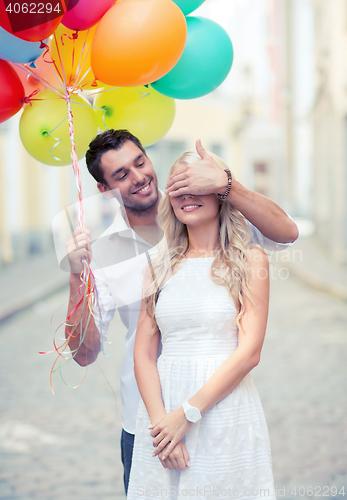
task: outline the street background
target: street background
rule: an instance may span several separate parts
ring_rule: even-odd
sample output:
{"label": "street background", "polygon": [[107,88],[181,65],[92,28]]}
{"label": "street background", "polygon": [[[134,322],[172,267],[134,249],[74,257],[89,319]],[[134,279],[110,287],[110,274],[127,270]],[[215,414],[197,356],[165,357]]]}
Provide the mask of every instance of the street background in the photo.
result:
{"label": "street background", "polygon": [[[291,249],[270,256],[272,277],[269,323],[260,364],[252,372],[263,404],[271,440],[274,473],[278,499],[322,497],[343,499],[347,492],[347,371],[346,367],[347,343],[347,65],[345,54],[347,47],[347,5],[345,0],[208,0],[193,14],[212,18],[227,30],[234,45],[235,57],[232,69],[226,81],[210,95],[190,101],[176,101],[176,121],[166,137],[147,149],[158,173],[159,185],[163,189],[170,165],[184,150],[193,148],[198,137],[204,146],[222,157],[242,184],[273,199],[293,217],[300,229],[300,238]],[[19,114],[0,126],[0,499],[24,500],[31,498],[79,500],[124,499],[120,453],[121,411],[119,376],[124,349],[125,330],[118,317],[111,323],[106,351],[88,370],[86,378],[77,389],[71,388],[83,380],[86,371],[72,362],[62,368],[63,381],[58,371],[53,376],[54,396],[48,379],[56,355],[37,353],[51,350],[55,330],[65,319],[68,296],[68,274],[59,268],[52,233],[52,221],[77,199],[71,166],[57,168],[40,164],[28,155],[21,144],[18,131]],[[110,205],[104,197],[91,198],[97,194],[95,183],[81,160],[83,196],[91,208],[87,213],[87,223],[92,227],[107,226],[112,218]],[[55,337],[59,340],[63,335],[60,329]]]}

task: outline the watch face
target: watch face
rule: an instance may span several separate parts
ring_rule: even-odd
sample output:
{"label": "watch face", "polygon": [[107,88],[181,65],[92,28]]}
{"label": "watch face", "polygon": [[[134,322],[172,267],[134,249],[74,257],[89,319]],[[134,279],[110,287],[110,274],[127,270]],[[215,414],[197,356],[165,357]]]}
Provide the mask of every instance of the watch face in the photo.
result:
{"label": "watch face", "polygon": [[198,409],[194,408],[189,408],[186,413],[186,416],[188,420],[195,423],[200,417],[200,413]]}

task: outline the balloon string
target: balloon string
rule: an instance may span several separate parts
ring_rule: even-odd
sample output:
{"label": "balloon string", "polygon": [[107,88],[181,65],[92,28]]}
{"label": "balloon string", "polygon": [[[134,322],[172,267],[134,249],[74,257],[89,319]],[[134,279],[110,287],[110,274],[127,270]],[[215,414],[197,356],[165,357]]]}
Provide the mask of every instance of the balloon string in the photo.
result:
{"label": "balloon string", "polygon": [[30,76],[32,76],[38,80],[45,85],[45,86],[50,87],[51,90],[59,96],[61,96],[61,92],[51,85],[48,81],[43,78],[42,78],[33,71],[28,69],[29,68],[25,65],[21,65],[16,63],[11,63],[14,64],[14,65],[27,73],[27,78]]}
{"label": "balloon string", "polygon": [[61,360],[59,358],[59,367],[54,370],[53,373],[54,373],[58,370],[59,370],[60,376],[64,384],[67,386],[75,389],[79,387],[85,380],[87,376],[88,370],[88,365],[86,368],[85,374],[83,378],[79,384],[75,385],[68,384],[65,380],[63,376],[63,374],[62,367],[68,363],[66,361],[62,366],[60,363]]}
{"label": "balloon string", "polygon": [[[76,31],[72,36],[72,52],[71,69],[68,86],[71,87],[71,83],[73,71],[75,56],[75,41],[78,37],[78,32]],[[62,45],[64,45],[63,40],[63,35],[61,38]]]}
{"label": "balloon string", "polygon": [[[87,30],[86,38],[85,39],[80,55],[77,67],[75,73],[74,71],[75,76],[74,81],[74,86],[75,86],[79,76],[80,69],[81,69],[83,65],[81,65],[82,57],[84,49],[86,44],[86,40],[89,32],[89,30]],[[75,49],[75,45],[73,45],[72,59],[72,63],[71,67],[73,68],[74,64],[74,57]]]}
{"label": "balloon string", "polygon": [[61,158],[59,158],[53,155],[52,152],[61,142],[63,140],[60,138],[55,138],[49,133],[51,132],[47,132],[47,136],[48,135],[57,142],[54,144],[50,150],[50,155],[54,160],[62,162]]}
{"label": "balloon string", "polygon": [[[68,118],[66,116],[63,120],[50,131],[44,130],[43,132],[42,130],[42,135],[51,137],[52,139],[56,141],[55,143],[50,150],[50,155],[54,160],[58,161],[62,161],[61,158],[59,158],[53,155],[52,153],[53,149],[54,149],[61,143],[62,139],[60,138],[53,137],[51,134]],[[38,99],[36,100],[40,100],[42,99]]]}
{"label": "balloon string", "polygon": [[61,42],[64,47],[64,42],[63,37],[65,37],[71,40],[74,40],[78,38],[78,31],[77,31],[73,33],[72,36],[69,35],[65,33],[62,35],[61,36]]}
{"label": "balloon string", "polygon": [[[60,325],[55,332],[53,343],[53,350],[48,352],[55,352],[57,355],[50,372],[50,384],[52,392],[54,395],[53,382],[53,375],[58,369],[63,383],[68,385],[62,375],[62,368],[75,357],[79,350],[85,340],[90,325],[95,326],[94,311],[98,309],[99,319],[97,327],[100,335],[101,349],[105,355],[102,331],[103,327],[102,316],[100,307],[98,294],[93,273],[86,259],[82,258],[83,269],[81,276],[81,283],[78,293],[82,296],[77,305],[70,313],[65,322]],[[67,115],[71,148],[72,165],[76,184],[78,214],[77,212],[78,224],[80,227],[84,227],[85,221],[82,192],[81,177],[75,143],[74,123],[71,103],[82,105],[86,104],[77,102],[72,94],[77,86],[78,79],[73,87],[67,85],[63,51],[60,51],[57,39],[58,35],[54,34],[54,41],[56,48],[62,71],[59,71],[54,60],[51,61],[63,84],[63,93],[55,91],[59,98],[65,99],[67,107]],[[58,161],[62,160],[52,155],[53,150],[59,145],[61,139],[55,138],[51,135],[54,131],[66,118],[62,122],[46,134],[53,138],[56,142],[50,151],[51,157]],[[57,333],[64,324],[65,339],[61,345],[56,340]],[[78,338],[78,347],[75,349],[70,349],[70,358],[68,352],[69,343],[72,338]],[[77,309],[79,310],[78,316],[75,322],[70,326],[70,319]],[[83,64],[80,63],[78,69],[78,77],[82,72]],[[72,64],[76,55],[74,46],[72,57]],[[88,73],[89,69],[82,78],[82,81]],[[86,373],[82,381],[77,387],[85,380]],[[83,46],[85,52],[86,40]],[[73,43],[76,38],[73,37]],[[88,50],[85,58],[85,60],[88,54]],[[46,50],[45,55],[49,52]],[[107,382],[111,386],[105,376]]]}
{"label": "balloon string", "polygon": [[59,46],[57,39],[56,31],[55,33],[54,31],[53,37],[56,48],[62,71],[63,76],[62,77],[55,63],[55,67],[64,85],[65,94],[68,95],[68,91],[66,79],[65,68],[64,64],[63,57],[60,53]]}
{"label": "balloon string", "polygon": [[[102,93],[112,91],[120,88],[122,87],[112,87],[114,88],[106,89],[101,89],[97,91],[93,92],[93,95],[96,95]],[[88,81],[87,85],[89,83]],[[84,86],[83,84],[82,88]]]}
{"label": "balloon string", "polygon": [[84,227],[84,217],[83,202],[81,182],[80,171],[78,163],[78,159],[76,150],[74,134],[73,117],[71,106],[70,95],[65,97],[68,113],[69,133],[72,150],[72,165],[75,176],[76,186],[77,190],[78,210],[78,223],[80,227]]}
{"label": "balloon string", "polygon": [[88,108],[88,109],[92,107],[89,103],[81,102],[77,99],[79,99],[79,96],[75,94],[71,94],[70,97],[71,103],[75,104],[73,105],[78,105],[83,106]]}
{"label": "balloon string", "polygon": [[[58,68],[57,65],[50,52],[50,47],[46,44],[40,43],[44,45],[40,47],[43,48],[45,46],[47,47],[46,51],[43,56],[44,63],[45,62],[54,66],[56,73],[52,70],[52,66],[50,66],[51,69],[53,73],[61,88],[64,89],[64,87],[62,87],[62,77],[61,73]],[[47,61],[44,57],[48,52],[51,58],[51,61]],[[57,73],[59,76],[59,78],[57,78]],[[54,35],[54,40],[55,38],[55,33]],[[62,66],[63,70],[64,72],[64,68]]]}
{"label": "balloon string", "polygon": [[99,87],[99,85],[97,81],[97,80],[93,79],[95,80],[90,80],[86,82],[85,81],[82,85],[81,83],[78,88],[82,90],[80,91],[83,91],[83,87],[87,87],[85,86],[90,85],[95,87]]}
{"label": "balloon string", "polygon": [[57,125],[51,130],[47,133],[50,134],[56,130],[67,118],[68,117],[64,117],[64,119]]}
{"label": "balloon string", "polygon": [[[90,66],[83,78],[80,78],[80,75],[86,62],[88,55],[89,55],[90,47],[86,50],[87,36],[88,38],[89,32],[89,28],[86,33],[85,39],[83,45],[81,52],[81,55],[79,63],[75,73],[75,85],[78,86],[80,82],[82,82],[86,75],[91,70]],[[85,51],[87,53],[84,55],[84,59],[83,60],[83,55]]]}
{"label": "balloon string", "polygon": [[66,116],[59,124],[50,131],[45,130],[41,132],[43,136],[48,136],[52,138],[52,139],[56,141],[55,143],[50,150],[50,155],[54,160],[58,161],[62,161],[61,158],[59,158],[53,155],[52,153],[53,149],[54,149],[61,143],[62,139],[60,138],[56,138],[51,135],[51,133],[55,131],[67,118]]}
{"label": "balloon string", "polygon": [[73,38],[72,44],[72,48],[71,65],[71,69],[69,79],[69,87],[70,89],[71,85],[73,71],[75,59],[75,38]]}
{"label": "balloon string", "polygon": [[91,68],[88,68],[88,69],[84,74],[79,80],[78,82],[76,79],[74,86],[74,91],[76,91],[79,87],[82,91],[81,84],[82,83],[84,79],[91,70]]}
{"label": "balloon string", "polygon": [[[48,64],[53,65],[54,65],[56,72],[55,74],[53,70],[53,73],[54,77],[55,77],[61,87],[61,82],[62,78],[59,70],[56,64],[54,59],[52,57],[50,51],[50,47],[45,43],[41,41],[40,49],[45,48],[46,48],[46,50],[42,56],[43,61]],[[46,61],[45,57],[48,52],[51,58],[51,61]],[[53,91],[57,91],[54,87],[44,80],[47,86],[49,85]],[[37,78],[42,81],[35,73],[31,73]],[[56,73],[59,75],[60,80],[57,78]]]}
{"label": "balloon string", "polygon": [[[54,350],[50,351],[40,352],[42,354],[57,353],[57,357],[53,364],[50,374],[50,384],[52,392],[54,395],[53,380],[53,375],[58,369],[64,383],[68,385],[62,376],[62,368],[75,357],[78,351],[85,339],[90,324],[94,325],[94,318],[93,307],[98,307],[100,313],[100,308],[95,283],[95,278],[89,265],[84,258],[83,263],[83,270],[81,273],[81,284],[78,292],[81,298],[77,304],[70,313],[67,318],[66,322],[64,322],[56,329],[53,341]],[[78,327],[80,327],[79,344],[77,348],[70,351],[71,356],[67,357],[68,352],[65,351],[69,345],[71,338],[77,338],[79,333],[75,333]],[[63,324],[65,327],[65,333],[66,337],[60,347],[56,344],[55,336]],[[70,318],[80,307],[81,311],[73,325],[69,325]],[[64,358],[64,363],[56,367],[57,361]],[[104,352],[103,338],[100,333],[101,346]],[[78,387],[84,381],[86,374],[79,384],[73,387]],[[86,318],[85,324],[83,326],[83,320]],[[67,329],[72,326],[71,332]],[[99,332],[103,331],[100,325]],[[102,322],[100,314],[100,324]],[[82,291],[82,286],[85,289]]]}
{"label": "balloon string", "polygon": [[[47,44],[42,41],[41,42],[39,49],[45,49],[45,51],[42,56],[43,60],[46,60],[44,59],[47,53],[49,53],[49,48],[48,44]],[[44,62],[51,63],[52,63],[52,61],[46,61]]]}
{"label": "balloon string", "polygon": [[105,108],[96,108],[94,105],[93,108],[94,110],[98,110],[103,112],[102,117],[102,119],[105,130],[109,130],[108,126],[107,126],[105,121],[107,109]]}
{"label": "balloon string", "polygon": [[[40,48],[42,48],[46,47],[46,50],[42,57],[44,62],[48,64],[53,64],[57,73],[61,79],[61,75],[59,70],[54,59],[53,58],[50,52],[50,49],[48,45],[43,42],[41,42],[41,44]],[[48,52],[51,58],[51,61],[47,61],[45,58],[45,57]]]}
{"label": "balloon string", "polygon": [[[55,64],[50,64],[48,67],[51,73],[54,77],[57,82],[59,87],[60,87],[61,91],[65,92],[65,90],[60,72],[57,68],[56,64],[54,63]],[[49,85],[51,89],[55,89],[56,90],[51,84],[47,84]],[[49,62],[47,61],[43,61],[47,63]],[[53,67],[54,65],[54,69]]]}
{"label": "balloon string", "polygon": [[33,97],[34,96],[36,95],[40,92],[37,89],[33,91],[29,96],[25,96],[23,99],[23,103],[26,104],[28,104],[29,103],[31,107],[32,105],[31,101]]}

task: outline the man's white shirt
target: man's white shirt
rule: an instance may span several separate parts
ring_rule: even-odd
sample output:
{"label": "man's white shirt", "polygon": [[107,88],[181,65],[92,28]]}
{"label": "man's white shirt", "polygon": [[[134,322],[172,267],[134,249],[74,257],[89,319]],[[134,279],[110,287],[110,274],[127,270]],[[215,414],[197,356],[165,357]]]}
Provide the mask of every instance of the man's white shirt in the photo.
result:
{"label": "man's white shirt", "polygon": [[[117,308],[121,319],[127,330],[125,338],[125,353],[121,373],[121,394],[123,427],[128,433],[135,434],[135,427],[137,411],[140,396],[134,372],[133,352],[141,300],[143,280],[143,271],[148,261],[148,251],[153,247],[140,238],[127,224],[120,207],[113,222],[92,247],[92,257],[91,267],[95,276],[99,305],[93,309],[95,323],[101,333],[103,341],[107,341],[107,330]],[[253,242],[258,244],[267,251],[278,251],[289,247],[294,243],[277,243],[264,236],[257,228],[247,221],[253,233]]]}

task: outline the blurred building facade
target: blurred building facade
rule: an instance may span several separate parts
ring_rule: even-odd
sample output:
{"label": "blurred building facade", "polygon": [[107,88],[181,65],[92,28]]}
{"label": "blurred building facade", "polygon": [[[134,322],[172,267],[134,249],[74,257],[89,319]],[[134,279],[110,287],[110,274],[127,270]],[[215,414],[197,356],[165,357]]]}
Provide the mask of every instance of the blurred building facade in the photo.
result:
{"label": "blurred building facade", "polygon": [[[221,156],[231,168],[235,177],[248,187],[269,197],[278,203],[292,216],[315,221],[317,234],[333,258],[342,261],[347,260],[347,211],[346,150],[347,132],[345,90],[347,74],[343,55],[347,40],[347,9],[345,0],[232,0],[207,0],[195,13],[215,20],[227,30],[233,42],[235,54],[232,70],[224,83],[210,95],[190,101],[176,101],[177,110],[174,125],[164,139],[147,149],[158,174],[159,186],[163,189],[171,163],[186,149],[194,148],[196,139],[200,138],[205,148]],[[31,254],[53,249],[52,222],[57,213],[76,202],[75,183],[71,166],[53,167],[40,164],[28,155],[21,144],[18,129],[19,116],[15,116],[0,127],[0,266]],[[98,193],[95,182],[86,169],[85,162],[81,160],[83,195],[85,199]],[[109,222],[109,206],[102,196],[91,212],[94,219]]]}
{"label": "blurred building facade", "polygon": [[332,0],[328,2],[321,0],[312,0],[315,20],[315,59],[316,95],[312,113],[314,140],[315,147],[313,152],[314,178],[314,214],[318,237],[332,257],[341,263],[347,263],[347,61],[345,56],[347,49],[347,2],[343,0]]}
{"label": "blurred building facade", "polygon": [[[283,199],[281,191],[281,173],[283,162],[281,122],[267,106],[274,86],[278,95],[280,82],[276,75],[277,69],[271,66],[268,47],[268,20],[273,10],[267,0],[260,2],[253,0],[236,0],[232,3],[218,0],[207,0],[197,13],[215,20],[229,32],[234,45],[235,57],[233,68],[226,82],[209,96],[191,101],[176,101],[177,111],[175,122],[171,130],[163,140],[148,149],[148,153],[155,166],[161,189],[165,186],[168,169],[176,158],[186,149],[194,148],[196,139],[200,138],[206,148],[220,155],[232,169],[235,176],[248,187],[256,189],[279,202]],[[40,164],[28,155],[21,143],[18,128],[20,113],[2,125],[0,132],[0,264],[7,264],[35,253],[39,253],[53,248],[52,221],[57,214],[76,201],[75,183],[71,166],[55,167]],[[84,161],[80,161],[84,199],[98,193],[94,179],[88,173]],[[90,213],[96,219],[109,221],[107,201],[101,196]],[[93,221],[87,220],[88,225],[93,225]]]}

